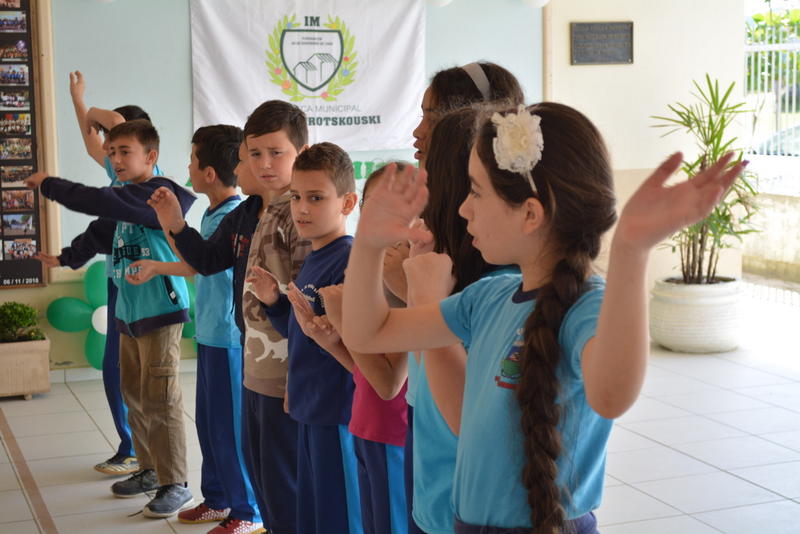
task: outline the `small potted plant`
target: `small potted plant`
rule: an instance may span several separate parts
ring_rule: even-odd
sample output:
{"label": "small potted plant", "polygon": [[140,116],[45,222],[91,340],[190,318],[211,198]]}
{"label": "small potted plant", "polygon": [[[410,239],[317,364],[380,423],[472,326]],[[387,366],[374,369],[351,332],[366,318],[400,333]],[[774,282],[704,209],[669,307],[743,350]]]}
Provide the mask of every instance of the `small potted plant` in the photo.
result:
{"label": "small potted plant", "polygon": [[[750,221],[755,212],[753,173],[744,173],[733,185],[710,215],[671,236],[671,248],[680,254],[681,276],[656,281],[650,308],[650,332],[653,340],[669,349],[682,352],[700,353],[729,351],[737,347],[742,318],[741,285],[739,280],[719,274],[717,270],[722,249],[731,247],[746,234],[754,231]],[[699,150],[697,156],[686,160],[681,170],[690,179],[731,150],[739,151],[731,165],[742,159],[742,151],[735,148],[736,137],[731,135],[730,128],[737,116],[745,112],[744,103],[730,103],[734,82],[724,91],[720,91],[719,82],[706,75],[704,86],[695,81],[695,101],[688,105],[680,103],[668,106],[672,114],[653,118],[661,121],[655,126],[671,128],[668,133],[683,131],[693,136]]]}
{"label": "small potted plant", "polygon": [[0,396],[22,395],[29,400],[34,393],[46,392],[50,390],[49,359],[50,342],[37,326],[38,322],[36,310],[30,306],[14,301],[0,305]]}

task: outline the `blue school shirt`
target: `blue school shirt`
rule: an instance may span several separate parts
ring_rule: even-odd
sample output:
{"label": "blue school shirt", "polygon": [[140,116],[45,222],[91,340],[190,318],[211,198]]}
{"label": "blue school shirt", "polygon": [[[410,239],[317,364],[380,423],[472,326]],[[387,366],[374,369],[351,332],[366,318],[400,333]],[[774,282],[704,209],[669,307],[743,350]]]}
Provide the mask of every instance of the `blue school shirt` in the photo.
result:
{"label": "blue school shirt", "polygon": [[[115,171],[114,170],[109,157],[105,155],[104,160],[104,167],[108,177],[111,181],[110,186],[124,186],[125,182],[119,181]],[[111,255],[106,255],[106,275],[109,279],[113,277],[113,263]],[[163,172],[156,164],[153,169],[153,176],[163,176]]]}
{"label": "blue school shirt", "polygon": [[[535,305],[535,291],[521,292],[521,275],[505,275],[483,279],[441,302],[440,309],[448,327],[469,347],[464,400],[454,481],[453,502],[456,517],[469,524],[509,528],[516,527],[531,527],[527,491],[522,483],[521,475],[525,460],[520,422],[521,414],[515,395],[519,374],[518,358],[523,342],[524,323]],[[595,335],[605,284],[598,276],[588,280],[583,294],[567,312],[559,333],[562,355],[556,371],[561,390],[557,401],[562,407],[562,419],[558,427],[562,437],[562,452],[557,461],[557,484],[568,489],[569,501],[562,503],[568,519],[576,518],[598,507],[602,496],[607,441],[614,422],[595,413],[586,400],[581,367],[581,353],[586,343]]]}
{"label": "blue school shirt", "polygon": [[[196,341],[200,344],[212,347],[229,348],[241,347],[241,334],[235,323],[233,297],[233,269],[229,268],[216,274],[205,276],[199,274],[195,277],[196,291],[196,307],[195,311],[196,335]],[[217,229],[221,220],[241,203],[241,199],[237,194],[226,199],[213,209],[207,209],[203,216],[201,224],[201,234],[204,239],[209,239]]]}
{"label": "blue school shirt", "polygon": [[[275,304],[263,307],[274,328],[288,340],[289,361],[287,386],[290,416],[300,423],[311,425],[347,425],[350,419],[354,386],[352,374],[333,357],[303,333],[293,314],[288,298],[283,293]],[[353,238],[349,236],[343,236],[317,250],[313,250],[306,258],[294,284],[303,292],[317,316],[326,313],[318,293],[318,289],[343,282]]]}
{"label": "blue school shirt", "polygon": [[[417,369],[414,420],[413,460],[414,486],[413,519],[428,534],[452,534],[454,530],[454,513],[452,507],[452,489],[457,455],[458,437],[451,430],[435,402],[425,372],[425,357],[424,352]],[[517,267],[501,267],[482,275],[486,277],[520,273]]]}
{"label": "blue school shirt", "polygon": [[419,371],[417,362],[413,352],[408,352],[408,372],[407,383],[406,400],[408,405],[413,408],[416,402],[415,400],[417,389],[417,379]]}

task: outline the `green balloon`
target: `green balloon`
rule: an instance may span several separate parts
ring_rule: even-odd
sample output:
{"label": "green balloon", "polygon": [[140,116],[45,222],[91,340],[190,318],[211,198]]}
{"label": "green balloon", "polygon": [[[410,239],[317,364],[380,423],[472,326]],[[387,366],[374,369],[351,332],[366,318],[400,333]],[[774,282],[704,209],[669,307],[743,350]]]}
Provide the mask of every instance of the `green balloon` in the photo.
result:
{"label": "green balloon", "polygon": [[84,277],[84,287],[86,298],[90,305],[94,308],[107,304],[108,295],[107,294],[107,279],[104,261],[98,261],[90,265]]}
{"label": "green balloon", "polygon": [[69,332],[75,332],[85,330],[91,327],[91,320],[93,309],[90,305],[79,299],[71,297],[63,297],[53,301],[48,307],[47,312],[47,318],[51,325],[59,330]]}
{"label": "green balloon", "polygon": [[182,337],[189,339],[194,337],[196,333],[196,324],[193,319],[191,322],[185,323],[183,325]]}
{"label": "green balloon", "polygon": [[89,364],[96,369],[101,370],[103,366],[106,336],[98,333],[93,328],[88,331],[85,343],[85,356]]}

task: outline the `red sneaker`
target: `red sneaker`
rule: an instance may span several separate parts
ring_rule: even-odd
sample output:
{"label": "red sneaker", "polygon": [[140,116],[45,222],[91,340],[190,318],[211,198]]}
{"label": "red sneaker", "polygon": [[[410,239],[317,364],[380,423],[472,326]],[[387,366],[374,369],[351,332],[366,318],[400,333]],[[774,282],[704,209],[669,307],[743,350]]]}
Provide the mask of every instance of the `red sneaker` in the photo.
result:
{"label": "red sneaker", "polygon": [[193,524],[211,522],[215,522],[226,519],[231,509],[227,508],[221,510],[208,507],[204,502],[195,507],[179,512],[178,516],[178,520],[183,523]]}
{"label": "red sneaker", "polygon": [[208,532],[208,534],[258,534],[266,532],[261,523],[256,523],[228,517],[213,529]]}

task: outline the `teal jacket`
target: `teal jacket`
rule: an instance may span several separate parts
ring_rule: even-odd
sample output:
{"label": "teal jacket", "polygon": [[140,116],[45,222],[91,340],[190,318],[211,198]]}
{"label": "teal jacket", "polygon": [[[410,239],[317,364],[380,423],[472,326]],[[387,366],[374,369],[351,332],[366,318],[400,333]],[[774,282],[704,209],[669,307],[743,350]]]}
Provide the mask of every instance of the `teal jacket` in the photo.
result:
{"label": "teal jacket", "polygon": [[129,184],[124,187],[92,187],[53,177],[44,180],[41,187],[42,194],[72,210],[116,221],[113,243],[109,243],[109,249],[98,251],[112,254],[112,278],[119,290],[115,311],[116,322],[121,333],[136,337],[168,325],[188,322],[189,297],[184,277],[168,276],[158,276],[142,285],[132,285],[125,280],[130,264],[141,259],[172,262],[178,261],[161,229],[154,211],[147,203],[153,192],[161,186],[170,188],[178,198],[184,216],[195,199],[194,195],[171,180],[158,176],[139,184]]}

